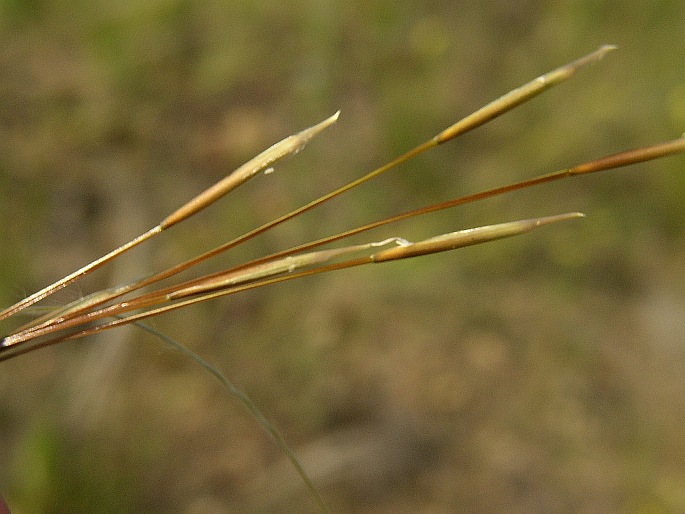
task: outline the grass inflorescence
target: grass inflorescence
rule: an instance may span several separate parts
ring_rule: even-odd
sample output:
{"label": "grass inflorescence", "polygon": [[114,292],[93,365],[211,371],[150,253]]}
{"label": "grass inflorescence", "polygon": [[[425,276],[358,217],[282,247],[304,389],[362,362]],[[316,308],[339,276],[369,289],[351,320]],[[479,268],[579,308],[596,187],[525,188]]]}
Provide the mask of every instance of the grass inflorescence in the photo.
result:
{"label": "grass inflorescence", "polygon": [[[565,178],[609,170],[685,151],[685,137],[601,157],[529,179],[405,212],[314,241],[308,242],[240,265],[162,287],[157,285],[284,223],[390,170],[416,156],[451,140],[488,122],[571,77],[580,69],[601,59],[615,47],[606,45],[581,58],[542,75],[502,96],[386,164],[331,192],[211,250],[169,268],[128,283],[92,293],[66,306],[50,310],[11,330],[0,341],[0,360],[4,361],[37,349],[76,339],[127,324],[140,325],[146,318],[216,298],[280,282],[351,267],[420,256],[487,242],[522,234],[545,225],[580,218],[583,213],[571,212],[513,221],[456,231],[413,242],[394,234],[388,234],[384,239],[346,246],[331,246],[343,239],[402,220]],[[259,173],[270,173],[274,163],[303,149],[307,143],[335,124],[341,113],[337,112],[322,121],[278,142],[170,214],[154,227],[105,255],[0,312],[0,320],[13,319],[19,314],[139,245],[206,208]],[[247,396],[234,387],[221,373],[198,356],[164,335],[156,334],[192,358],[222,382],[249,410],[254,417],[274,438],[304,479],[324,511],[325,505],[282,436],[274,429]]]}

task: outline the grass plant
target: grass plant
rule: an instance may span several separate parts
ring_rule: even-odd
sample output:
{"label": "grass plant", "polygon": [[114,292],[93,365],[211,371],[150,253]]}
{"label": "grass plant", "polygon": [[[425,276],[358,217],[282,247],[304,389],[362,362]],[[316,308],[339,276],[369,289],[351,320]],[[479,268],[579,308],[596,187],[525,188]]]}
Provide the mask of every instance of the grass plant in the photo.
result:
{"label": "grass plant", "polygon": [[117,258],[126,252],[194,215],[261,173],[270,174],[278,160],[298,153],[313,139],[335,124],[340,112],[275,144],[176,210],[151,229],[105,255],[0,312],[0,321],[18,319],[19,314],[39,312],[29,323],[17,323],[0,341],[0,361],[5,361],[37,349],[62,343],[128,324],[135,324],[151,332],[194,360],[223,384],[250,412],[257,422],[267,430],[301,475],[322,511],[326,511],[326,505],[283,437],[245,394],[241,392],[218,370],[195,353],[143,323],[147,318],[228,295],[303,277],[353,267],[427,255],[523,234],[546,225],[584,217],[581,212],[571,212],[464,229],[411,242],[400,236],[389,234],[383,239],[359,244],[320,248],[367,231],[419,216],[554,181],[613,169],[685,151],[685,137],[612,154],[529,179],[404,212],[324,238],[295,246],[242,264],[164,286],[159,285],[198,265],[331,200],[421,154],[480,126],[573,76],[582,68],[601,59],[616,47],[607,45],[587,55],[542,75],[502,96],[386,164],[335,190],[215,248],[174,266],[137,280],[89,294],[63,307],[52,309],[36,309],[36,304]]}

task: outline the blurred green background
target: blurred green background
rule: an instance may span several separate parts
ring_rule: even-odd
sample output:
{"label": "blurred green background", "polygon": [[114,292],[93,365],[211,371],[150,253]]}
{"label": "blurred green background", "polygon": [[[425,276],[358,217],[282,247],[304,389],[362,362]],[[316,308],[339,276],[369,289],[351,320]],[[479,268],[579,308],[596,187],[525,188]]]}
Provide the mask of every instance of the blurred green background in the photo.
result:
{"label": "blurred green background", "polygon": [[[411,208],[528,177],[610,153],[679,136],[685,129],[685,4],[678,0],[540,2],[361,1],[75,0],[1,0],[0,15],[0,305],[9,305],[153,226],[184,201],[272,143],[341,109],[341,120],[302,152],[208,210],[49,301],[66,302],[101,287],[126,281],[194,255],[363,174],[422,141],[502,93],[608,42],[621,49],[565,84],[478,130],[414,161],[212,263],[211,270]],[[589,218],[513,239],[421,259],[319,276],[193,307],[152,321],[153,326],[202,354],[249,394],[286,437],[335,512],[384,513],[493,512],[685,512],[685,158],[675,157],[614,172],[562,182],[384,228],[364,239],[402,235],[410,240],[481,224],[581,209]],[[133,328],[35,352],[0,364],[0,490],[16,513],[315,512],[315,504],[266,432],[206,372],[153,337]]]}

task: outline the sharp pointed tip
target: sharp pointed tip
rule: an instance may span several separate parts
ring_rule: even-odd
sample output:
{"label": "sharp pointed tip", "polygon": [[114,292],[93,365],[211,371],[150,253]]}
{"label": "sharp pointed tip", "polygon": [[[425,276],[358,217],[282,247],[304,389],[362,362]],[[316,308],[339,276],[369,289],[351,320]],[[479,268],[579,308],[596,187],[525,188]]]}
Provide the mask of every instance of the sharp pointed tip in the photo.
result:
{"label": "sharp pointed tip", "polygon": [[538,227],[545,225],[578,218],[582,218],[586,216],[583,212],[570,212],[567,213],[549,216],[534,219],[535,226]]}
{"label": "sharp pointed tip", "polygon": [[334,114],[325,119],[325,120],[318,124],[321,130],[322,130],[337,122],[341,112],[341,110],[337,110]]}
{"label": "sharp pointed tip", "polygon": [[305,134],[306,139],[307,141],[333,124],[338,120],[341,111],[339,110],[332,115],[315,125],[301,132],[300,134]]}

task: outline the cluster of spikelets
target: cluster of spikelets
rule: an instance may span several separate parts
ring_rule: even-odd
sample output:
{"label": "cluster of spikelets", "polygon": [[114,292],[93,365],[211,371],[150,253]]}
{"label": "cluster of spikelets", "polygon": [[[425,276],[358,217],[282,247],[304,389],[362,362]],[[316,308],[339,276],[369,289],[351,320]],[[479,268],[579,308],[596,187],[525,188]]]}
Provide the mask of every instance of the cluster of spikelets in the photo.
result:
{"label": "cluster of spikelets", "polygon": [[[603,46],[594,52],[545,74],[495,100],[416,147],[383,166],[340,188],[212,250],[165,270],[130,283],[95,292],[59,309],[44,311],[29,323],[17,328],[0,340],[0,361],[43,347],[79,338],[128,323],[140,324],[145,318],[207,300],[308,275],[361,265],[419,256],[487,242],[524,233],[544,225],[582,217],[582,213],[574,212],[479,227],[436,236],[417,242],[411,242],[399,237],[350,246],[316,249],[362,232],[398,221],[567,177],[612,169],[685,151],[685,137],[611,155],[530,179],[406,212],[309,243],[304,244],[227,269],[170,286],[154,289],[156,284],[230,249],[336,197],[429,149],[442,144],[489,121],[574,75],[580,68],[599,60],[612,50],[614,46]],[[321,122],[275,144],[185,204],[147,232],[69,275],[0,312],[0,321],[10,318],[151,238],[197,213],[259,173],[271,173],[274,162],[300,151],[311,139],[336,122],[339,112]],[[283,440],[248,399],[238,391],[217,371],[187,349],[180,348],[220,379],[251,411],[256,418],[276,439],[303,477],[323,508],[323,503]]]}

